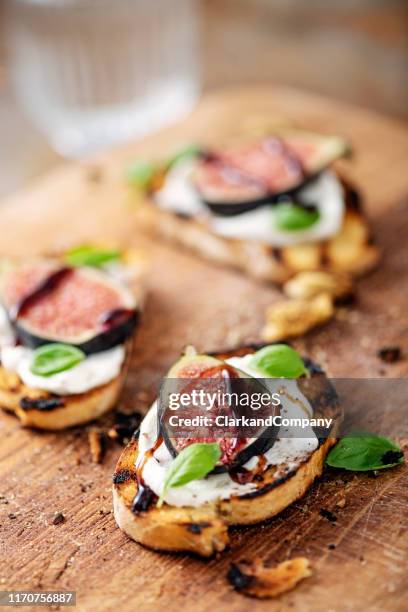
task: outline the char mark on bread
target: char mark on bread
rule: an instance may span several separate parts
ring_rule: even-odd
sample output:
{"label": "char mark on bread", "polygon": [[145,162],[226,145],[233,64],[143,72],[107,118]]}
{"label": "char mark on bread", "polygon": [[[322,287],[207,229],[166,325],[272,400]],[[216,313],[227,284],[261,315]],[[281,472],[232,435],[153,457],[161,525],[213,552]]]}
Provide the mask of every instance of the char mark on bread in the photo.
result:
{"label": "char mark on bread", "polygon": [[63,397],[59,396],[50,396],[48,397],[41,397],[37,398],[23,397],[20,401],[20,407],[24,410],[33,410],[50,411],[64,406],[64,402]]}

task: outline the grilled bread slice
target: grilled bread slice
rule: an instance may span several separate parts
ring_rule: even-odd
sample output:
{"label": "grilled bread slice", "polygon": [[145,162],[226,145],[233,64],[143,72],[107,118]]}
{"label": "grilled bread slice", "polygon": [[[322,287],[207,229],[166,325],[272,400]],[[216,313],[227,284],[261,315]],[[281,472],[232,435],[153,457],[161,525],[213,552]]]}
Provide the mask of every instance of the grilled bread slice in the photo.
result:
{"label": "grilled bread slice", "polygon": [[13,412],[20,420],[23,426],[47,430],[59,430],[86,423],[98,418],[103,414],[114,408],[119,396],[125,377],[125,369],[115,378],[106,384],[81,394],[61,396],[26,387],[14,372],[8,371],[0,365],[0,406],[7,411]]}
{"label": "grilled bread slice", "polygon": [[[297,468],[287,471],[283,465],[277,472],[277,466],[271,466],[262,474],[259,486],[254,492],[206,503],[198,507],[176,507],[166,504],[157,508],[157,497],[147,488],[142,511],[133,512],[133,503],[139,489],[137,472],[135,466],[138,449],[137,438],[133,439],[124,450],[118,462],[113,478],[114,515],[118,525],[127,535],[136,541],[152,549],[168,551],[187,551],[206,557],[223,550],[229,543],[228,527],[234,525],[248,525],[272,518],[304,495],[315,479],[322,474],[326,455],[336,440],[332,437],[319,442],[318,448],[299,464]],[[316,385],[313,393],[322,399],[318,409],[322,415],[338,415],[339,406],[321,387],[327,380],[321,370],[309,368],[312,372],[311,385]],[[234,356],[242,356],[255,350],[252,346],[215,355],[223,359]]]}
{"label": "grilled bread slice", "polygon": [[[120,371],[118,375],[107,383],[78,394],[61,395],[38,389],[31,388],[23,383],[18,374],[5,368],[0,361],[0,407],[9,412],[13,412],[20,420],[23,426],[47,430],[61,430],[69,427],[86,423],[98,418],[115,407],[123,386],[132,349],[133,340],[129,338],[125,344],[125,358]],[[136,251],[130,250],[123,253],[124,266],[123,271],[126,278],[126,284],[134,296],[139,310],[143,307],[145,288],[144,280],[146,269],[144,256]],[[7,268],[15,263],[7,261]]]}
{"label": "grilled bread slice", "polygon": [[346,273],[356,277],[362,275],[375,267],[379,260],[379,250],[373,243],[370,229],[360,204],[360,197],[348,182],[342,180],[345,193],[346,210],[341,229],[337,235],[328,240],[276,248],[259,241],[225,238],[216,234],[204,223],[196,219],[164,210],[150,201],[140,204],[138,214],[141,225],[149,232],[217,264],[234,268],[259,280],[281,284],[297,273],[307,270],[326,270]]}

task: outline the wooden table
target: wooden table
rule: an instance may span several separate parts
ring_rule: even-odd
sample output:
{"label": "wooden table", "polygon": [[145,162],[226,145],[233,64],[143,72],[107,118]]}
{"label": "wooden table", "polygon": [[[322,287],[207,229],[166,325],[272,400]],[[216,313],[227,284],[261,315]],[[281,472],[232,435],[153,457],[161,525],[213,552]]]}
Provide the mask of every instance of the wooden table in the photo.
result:
{"label": "wooden table", "polygon": [[[90,462],[86,431],[80,429],[58,434],[39,433],[21,429],[14,417],[0,414],[0,479],[0,588],[76,589],[79,610],[181,610],[284,610],[402,610],[407,603],[406,574],[408,547],[408,469],[404,466],[375,477],[328,472],[305,497],[274,520],[259,526],[233,530],[231,549],[219,558],[205,561],[184,555],[160,555],[138,546],[117,529],[112,515],[110,478],[121,448],[111,445],[101,466]],[[205,98],[189,119],[143,141],[83,165],[74,164],[60,167],[0,206],[0,253],[21,255],[60,247],[92,238],[112,238],[142,246],[150,255],[151,269],[145,316],[138,334],[130,373],[122,403],[143,411],[155,393],[160,377],[186,343],[193,343],[205,351],[259,339],[264,308],[279,296],[276,289],[247,280],[234,272],[214,267],[191,256],[138,235],[129,194],[122,180],[124,165],[136,156],[162,155],[182,142],[215,142],[270,124],[290,120],[307,127],[346,135],[355,146],[355,160],[341,165],[364,191],[377,238],[385,253],[382,267],[359,283],[357,304],[323,328],[296,342],[296,347],[320,361],[332,376],[396,377],[407,375],[407,360],[391,365],[380,362],[375,352],[383,345],[399,344],[407,352],[408,181],[406,171],[408,156],[408,131],[403,123],[290,89],[256,88],[229,90]],[[311,558],[314,576],[274,602],[251,601],[233,591],[224,577],[231,561],[258,555],[270,564],[300,554]],[[321,507],[335,512],[338,521],[331,523],[319,514]],[[52,525],[54,513],[62,512],[66,519],[62,524]],[[344,494],[347,500],[344,509],[335,505]]]}

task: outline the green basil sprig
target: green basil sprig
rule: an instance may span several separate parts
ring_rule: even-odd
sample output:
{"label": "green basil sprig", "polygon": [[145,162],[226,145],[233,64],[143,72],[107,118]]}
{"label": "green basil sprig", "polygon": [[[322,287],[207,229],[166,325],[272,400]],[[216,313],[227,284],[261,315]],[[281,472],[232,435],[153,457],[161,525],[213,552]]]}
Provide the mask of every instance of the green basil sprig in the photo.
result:
{"label": "green basil sprig", "polygon": [[348,435],[340,440],[335,447],[332,448],[326,459],[326,464],[332,467],[345,469],[352,471],[366,471],[383,469],[392,467],[400,464],[404,462],[403,453],[400,447],[388,438],[365,432],[356,432]]}
{"label": "green basil sprig", "polygon": [[104,265],[113,261],[118,261],[121,257],[121,252],[117,250],[109,250],[87,245],[83,245],[74,248],[68,251],[65,255],[65,261],[70,265],[76,267],[86,266],[95,267],[101,267]]}
{"label": "green basil sprig", "polygon": [[169,488],[179,487],[191,481],[203,478],[213,469],[219,460],[221,455],[220,446],[216,443],[194,443],[182,449],[172,463],[166,474],[162,493],[157,503],[157,507],[161,507],[163,503],[165,495]]}
{"label": "green basil sprig", "polygon": [[282,203],[273,206],[272,211],[274,221],[278,229],[285,231],[295,231],[305,229],[316,223],[319,218],[319,212],[313,209],[307,209],[292,202]]}
{"label": "green basil sprig", "polygon": [[129,183],[142,190],[147,190],[151,185],[156,175],[160,170],[160,165],[154,163],[146,160],[138,160],[129,166],[126,171],[126,177]]}
{"label": "green basil sprig", "polygon": [[85,353],[79,349],[73,346],[60,343],[51,343],[42,346],[35,350],[30,368],[31,372],[36,375],[47,377],[72,368],[86,358]]}
{"label": "green basil sprig", "polygon": [[137,160],[126,169],[126,177],[129,183],[143,191],[147,191],[152,187],[155,177],[168,171],[176,164],[187,159],[197,157],[201,154],[202,149],[196,145],[192,144],[182,148],[177,151],[166,160],[162,161]]}
{"label": "green basil sprig", "polygon": [[250,361],[249,365],[267,376],[274,377],[292,378],[297,378],[307,373],[304,363],[300,355],[292,348],[285,344],[277,344],[266,346],[255,353]]}
{"label": "green basil sprig", "polygon": [[166,169],[169,169],[179,162],[192,158],[198,157],[202,153],[202,149],[196,145],[192,144],[187,146],[177,151],[169,158],[165,164]]}

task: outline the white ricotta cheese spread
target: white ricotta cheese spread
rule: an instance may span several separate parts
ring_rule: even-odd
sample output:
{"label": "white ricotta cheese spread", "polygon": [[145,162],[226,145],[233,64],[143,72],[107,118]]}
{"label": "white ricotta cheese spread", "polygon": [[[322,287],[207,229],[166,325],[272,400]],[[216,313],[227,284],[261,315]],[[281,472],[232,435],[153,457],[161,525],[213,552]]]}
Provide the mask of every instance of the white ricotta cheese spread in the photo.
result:
{"label": "white ricotta cheese spread", "polygon": [[85,360],[70,369],[48,376],[39,376],[32,373],[30,368],[33,356],[33,350],[22,346],[3,346],[0,350],[0,359],[2,364],[6,369],[17,373],[24,384],[32,388],[50,392],[60,395],[70,395],[83,393],[109,382],[119,375],[125,356],[125,348],[122,344],[109,350],[87,356]]}
{"label": "white ricotta cheese spread", "polygon": [[168,172],[163,186],[155,195],[155,201],[161,209],[187,214],[201,219],[209,225],[214,233],[229,238],[247,239],[260,241],[275,247],[281,247],[310,242],[324,240],[338,233],[341,227],[345,209],[343,189],[335,174],[328,170],[321,173],[314,181],[303,188],[299,193],[303,201],[317,207],[319,218],[311,227],[302,230],[286,231],[279,229],[276,225],[271,205],[265,205],[248,212],[228,217],[224,216],[214,215],[200,199],[191,182],[191,176],[196,162],[190,159],[178,163]]}
{"label": "white ricotta cheese spread", "polygon": [[67,395],[83,393],[111,381],[120,373],[125,357],[125,347],[120,345],[112,349],[91,355],[71,369],[46,377],[33,374],[30,369],[33,356],[33,349],[15,345],[15,336],[4,308],[0,304],[0,362],[5,368],[18,374],[24,384],[33,388],[61,395]]}

